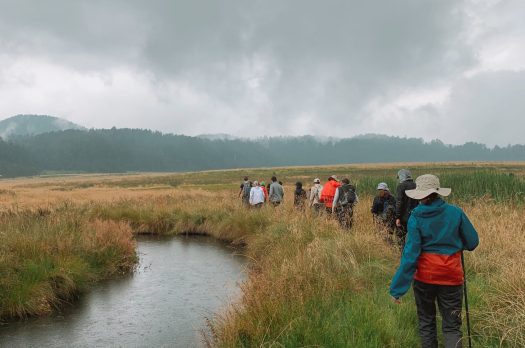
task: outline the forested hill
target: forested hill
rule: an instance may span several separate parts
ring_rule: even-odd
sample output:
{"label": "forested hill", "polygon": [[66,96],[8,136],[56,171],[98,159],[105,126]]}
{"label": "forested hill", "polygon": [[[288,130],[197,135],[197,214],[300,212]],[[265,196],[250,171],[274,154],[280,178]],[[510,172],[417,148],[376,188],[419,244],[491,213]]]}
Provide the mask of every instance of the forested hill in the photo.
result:
{"label": "forested hill", "polygon": [[8,142],[0,140],[0,174],[4,176],[18,176],[39,174],[45,172],[115,172],[138,171],[188,171],[248,167],[339,164],[344,163],[426,161],[479,161],[525,160],[525,145],[490,149],[481,144],[469,143],[459,146],[446,145],[439,141],[427,143],[420,139],[410,139],[384,136],[376,137],[359,137],[339,140],[319,141],[310,136],[285,138],[281,137],[255,140],[225,139],[212,140],[200,137],[166,134],[145,130],[112,128],[101,130],[68,130],[29,136],[12,137]]}
{"label": "forested hill", "polygon": [[59,131],[71,129],[85,129],[84,127],[58,117],[43,115],[16,115],[0,121],[0,136],[4,139],[8,139],[13,136],[28,135],[33,135],[51,132],[54,131]]}

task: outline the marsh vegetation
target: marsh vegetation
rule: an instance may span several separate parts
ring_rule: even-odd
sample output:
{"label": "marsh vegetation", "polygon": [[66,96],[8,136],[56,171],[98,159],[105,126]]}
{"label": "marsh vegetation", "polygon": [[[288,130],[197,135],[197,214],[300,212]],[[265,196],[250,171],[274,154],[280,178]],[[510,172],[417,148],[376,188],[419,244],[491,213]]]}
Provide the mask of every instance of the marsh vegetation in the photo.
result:
{"label": "marsh vegetation", "polygon": [[[415,307],[409,295],[399,307],[390,303],[387,288],[399,259],[399,251],[385,242],[385,232],[378,229],[369,213],[375,185],[384,180],[395,188],[395,173],[402,165],[357,165],[352,166],[236,170],[165,175],[53,177],[4,181],[0,185],[1,216],[0,277],[0,315],[2,319],[45,314],[81,293],[96,281],[132,271],[136,261],[134,234],[149,233],[168,235],[192,233],[209,235],[229,243],[243,246],[243,253],[250,259],[250,271],[239,299],[218,313],[210,323],[212,334],[205,338],[209,344],[219,346],[306,346],[405,347],[418,345]],[[466,254],[474,340],[477,346],[500,346],[519,347],[525,345],[525,225],[524,218],[525,166],[519,163],[493,164],[456,164],[410,165],[414,176],[429,172],[439,175],[443,185],[454,189],[450,200],[464,209],[479,232],[481,244],[475,252]],[[256,179],[267,179],[275,172],[284,183],[286,191],[291,194],[293,185],[298,179],[308,184],[315,176],[325,179],[332,174],[349,177],[356,185],[360,200],[354,217],[355,223],[350,233],[341,230],[334,220],[293,210],[291,197],[285,197],[285,205],[275,209],[268,207],[255,211],[243,210],[236,194],[243,175]]]}

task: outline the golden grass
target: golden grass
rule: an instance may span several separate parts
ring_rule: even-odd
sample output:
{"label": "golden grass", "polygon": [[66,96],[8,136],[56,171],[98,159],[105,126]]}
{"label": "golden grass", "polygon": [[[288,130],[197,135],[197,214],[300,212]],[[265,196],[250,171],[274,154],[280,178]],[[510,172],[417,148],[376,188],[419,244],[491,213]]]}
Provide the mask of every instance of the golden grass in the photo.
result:
{"label": "golden grass", "polygon": [[0,215],[0,237],[2,241],[0,245],[0,318],[22,317],[47,314],[64,302],[68,302],[94,281],[127,273],[133,268],[136,260],[135,251],[135,244],[130,227],[124,223],[88,219],[78,211],[69,207],[58,207],[54,213],[46,210],[9,212]]}
{"label": "golden grass", "polygon": [[[330,219],[299,213],[291,207],[291,197],[286,196],[286,204],[276,209],[267,207],[259,211],[244,211],[237,198],[238,171],[220,171],[198,174],[156,174],[153,178],[177,177],[181,184],[177,187],[159,184],[141,176],[124,177],[120,176],[51,178],[0,181],[0,199],[3,222],[1,238],[6,242],[0,253],[0,272],[11,272],[10,266],[41,252],[45,255],[58,255],[46,279],[59,279],[69,289],[77,288],[79,280],[72,276],[59,278],[50,275],[56,270],[69,267],[73,275],[83,267],[74,255],[88,250],[96,261],[98,251],[107,251],[117,244],[121,257],[105,264],[104,277],[129,268],[129,257],[135,256],[131,233],[207,233],[219,239],[245,245],[244,252],[251,261],[251,272],[242,287],[242,298],[212,321],[214,336],[208,341],[217,346],[280,346],[301,345],[336,346],[350,342],[356,347],[404,347],[417,346],[415,307],[409,294],[401,306],[395,306],[389,302],[387,287],[398,261],[399,252],[384,242],[382,231],[377,230],[369,213],[372,197],[363,195],[356,211],[354,227],[350,233],[343,231]],[[474,339],[478,346],[525,346],[525,208],[521,205],[477,199],[461,204],[479,232],[481,243],[476,251],[467,255]],[[13,306],[9,314],[13,316],[46,313],[67,296],[58,292],[57,296],[43,300],[52,281],[46,285],[34,286],[29,292],[32,311]],[[354,170],[395,170],[394,165],[361,165],[344,167]],[[522,163],[504,163],[520,176],[525,169]],[[307,179],[309,174],[290,168],[290,177]],[[78,226],[80,235],[67,228],[78,216],[82,217]],[[31,219],[15,220],[26,213],[32,218],[39,216],[38,223],[27,223]],[[292,182],[286,182],[287,195],[293,191]],[[484,168],[482,164],[467,163],[471,167]],[[448,167],[463,167],[466,163],[456,163]],[[267,170],[259,176],[265,179]]]}

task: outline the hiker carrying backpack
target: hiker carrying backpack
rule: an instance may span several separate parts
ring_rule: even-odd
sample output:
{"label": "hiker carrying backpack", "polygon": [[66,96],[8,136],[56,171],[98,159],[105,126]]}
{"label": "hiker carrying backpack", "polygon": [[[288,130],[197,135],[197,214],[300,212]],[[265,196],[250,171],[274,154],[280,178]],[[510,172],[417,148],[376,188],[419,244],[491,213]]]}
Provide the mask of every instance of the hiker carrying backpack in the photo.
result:
{"label": "hiker carrying backpack", "polygon": [[339,222],[342,227],[346,229],[350,229],[352,225],[353,219],[353,207],[357,202],[358,199],[355,191],[355,187],[351,185],[349,180],[350,179],[346,178],[342,180],[342,185],[337,190],[334,199],[334,203],[332,208],[332,212],[336,214]]}
{"label": "hiker carrying backpack", "polygon": [[239,195],[241,197],[242,201],[242,203],[248,206],[249,206],[250,192],[252,187],[252,183],[248,180],[248,177],[246,177],[245,176],[244,181],[240,186],[240,190]]}

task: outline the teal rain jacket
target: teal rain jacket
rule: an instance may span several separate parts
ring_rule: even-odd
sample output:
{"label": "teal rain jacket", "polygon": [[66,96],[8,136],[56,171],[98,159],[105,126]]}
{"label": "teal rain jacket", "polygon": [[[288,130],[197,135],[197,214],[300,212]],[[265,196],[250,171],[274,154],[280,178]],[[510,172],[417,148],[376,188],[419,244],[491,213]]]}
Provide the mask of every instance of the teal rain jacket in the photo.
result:
{"label": "teal rain jacket", "polygon": [[[390,288],[390,293],[395,299],[405,295],[411,284],[417,269],[419,259],[421,254],[441,257],[446,257],[465,250],[473,251],[479,244],[478,234],[466,215],[460,208],[446,203],[441,199],[437,199],[429,205],[418,205],[412,212],[408,222],[408,236],[399,267],[392,281]],[[427,262],[424,267],[429,267]]]}

